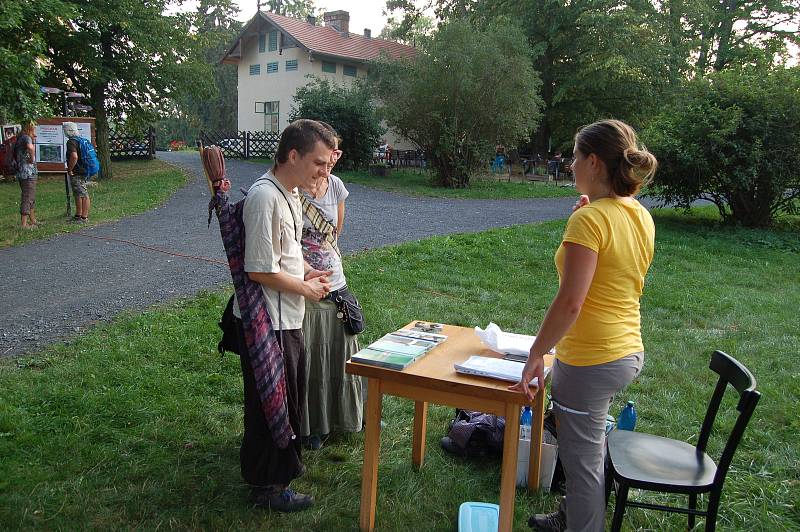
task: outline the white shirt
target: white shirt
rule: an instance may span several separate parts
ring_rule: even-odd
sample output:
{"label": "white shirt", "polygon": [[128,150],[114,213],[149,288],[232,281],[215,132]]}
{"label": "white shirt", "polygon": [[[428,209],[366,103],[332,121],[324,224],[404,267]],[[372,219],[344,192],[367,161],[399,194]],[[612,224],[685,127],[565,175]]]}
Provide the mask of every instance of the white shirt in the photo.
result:
{"label": "white shirt", "polygon": [[[304,263],[300,242],[302,231],[302,210],[297,189],[289,191],[276,179],[270,170],[255,182],[248,191],[243,210],[243,220],[246,233],[244,267],[246,272],[276,273],[282,271],[302,281],[304,277]],[[279,292],[261,284],[267,303],[267,308],[275,330],[289,330],[302,328],[305,306],[304,298],[299,294],[287,292]],[[238,317],[242,317],[237,303],[234,307],[234,314]]]}

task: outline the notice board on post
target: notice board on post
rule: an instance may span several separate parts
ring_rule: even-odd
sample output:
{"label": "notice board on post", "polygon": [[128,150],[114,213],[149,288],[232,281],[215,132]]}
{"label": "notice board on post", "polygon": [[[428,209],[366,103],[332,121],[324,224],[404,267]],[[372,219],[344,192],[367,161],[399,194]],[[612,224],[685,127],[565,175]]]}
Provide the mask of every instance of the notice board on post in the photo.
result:
{"label": "notice board on post", "polygon": [[53,117],[38,119],[35,131],[35,152],[38,172],[66,173],[66,146],[68,138],[63,132],[63,122],[74,122],[78,127],[79,136],[86,138],[96,145],[95,119],[90,117]]}

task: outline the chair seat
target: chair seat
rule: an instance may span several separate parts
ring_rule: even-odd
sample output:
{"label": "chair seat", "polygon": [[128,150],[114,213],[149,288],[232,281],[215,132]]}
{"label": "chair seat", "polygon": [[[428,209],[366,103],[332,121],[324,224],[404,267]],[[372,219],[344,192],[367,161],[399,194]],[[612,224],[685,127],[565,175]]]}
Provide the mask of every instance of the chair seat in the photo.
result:
{"label": "chair seat", "polygon": [[716,464],[706,453],[698,453],[696,447],[685,442],[644,433],[614,429],[608,436],[608,450],[612,466],[617,476],[627,480],[630,486],[664,491],[665,486],[669,491],[681,493],[697,493],[709,491],[713,483],[716,472]]}

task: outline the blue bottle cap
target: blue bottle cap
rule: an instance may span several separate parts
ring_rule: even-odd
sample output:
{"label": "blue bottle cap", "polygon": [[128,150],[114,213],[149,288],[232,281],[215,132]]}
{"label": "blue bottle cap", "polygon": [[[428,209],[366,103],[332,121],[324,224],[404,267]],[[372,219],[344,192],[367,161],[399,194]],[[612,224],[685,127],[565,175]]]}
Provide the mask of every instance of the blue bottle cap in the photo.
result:
{"label": "blue bottle cap", "polygon": [[627,403],[627,405],[633,407],[634,405],[634,401],[630,400]]}

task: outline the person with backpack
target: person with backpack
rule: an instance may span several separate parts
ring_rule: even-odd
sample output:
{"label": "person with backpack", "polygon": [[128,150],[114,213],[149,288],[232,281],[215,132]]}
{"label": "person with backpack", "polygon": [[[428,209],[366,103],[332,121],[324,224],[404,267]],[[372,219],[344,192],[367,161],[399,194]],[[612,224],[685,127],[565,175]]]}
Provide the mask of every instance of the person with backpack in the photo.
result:
{"label": "person with backpack", "polygon": [[35,216],[35,203],[36,187],[38,174],[35,159],[34,136],[35,124],[31,122],[24,126],[22,134],[17,138],[13,148],[13,153],[12,165],[15,176],[21,188],[20,211],[22,229],[35,229],[40,225]]}
{"label": "person with backpack", "polygon": [[64,133],[69,139],[66,146],[67,164],[67,172],[70,177],[75,201],[75,209],[76,213],[72,219],[77,223],[84,223],[88,220],[89,210],[91,203],[86,184],[99,173],[100,167],[94,147],[90,140],[84,138],[79,135],[77,124],[73,122],[64,122],[62,126]]}

